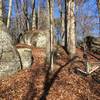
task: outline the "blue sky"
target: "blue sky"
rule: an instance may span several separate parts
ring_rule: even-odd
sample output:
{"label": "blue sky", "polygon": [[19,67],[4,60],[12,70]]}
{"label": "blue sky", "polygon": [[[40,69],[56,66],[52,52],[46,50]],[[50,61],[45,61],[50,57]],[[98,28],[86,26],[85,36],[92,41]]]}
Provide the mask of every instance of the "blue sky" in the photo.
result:
{"label": "blue sky", "polygon": [[[83,5],[81,11],[83,11],[81,12],[85,14],[83,15],[89,16],[87,15],[91,16],[95,16],[93,17],[98,16],[98,12],[96,4],[96,0],[87,0],[87,2]],[[59,11],[58,6],[56,1],[58,0],[55,0],[56,4],[55,2],[54,9],[54,16],[55,18],[59,18],[60,16],[60,15]],[[97,27],[92,30],[93,33],[98,33],[94,35],[98,35],[99,31],[99,26],[100,25],[96,26]],[[36,9],[38,5],[38,1],[40,0],[36,0]],[[100,20],[97,18],[94,19],[96,23],[97,22]],[[12,13],[13,11],[13,15],[15,15],[14,9],[13,9]],[[43,1],[45,2],[46,0]],[[14,8],[14,6],[12,7]],[[13,1],[14,1],[15,0],[13,0]],[[31,11],[31,10],[30,9],[30,11]]]}
{"label": "blue sky", "polygon": [[[58,0],[55,0],[56,4],[55,2],[54,9],[54,17],[56,18],[60,17],[60,15],[57,3],[56,1]],[[38,1],[40,0],[36,0],[36,9],[38,5]],[[43,0],[45,1],[47,0]]]}
{"label": "blue sky", "polygon": [[[96,0],[86,0],[88,1],[84,4],[83,9],[85,14],[88,15],[88,12],[91,12],[91,15],[95,15],[93,16],[98,15],[96,3]],[[55,18],[60,17],[60,15],[57,3],[56,1],[58,0],[55,0],[56,4],[55,2],[54,9],[54,17],[57,17]],[[40,0],[36,0],[36,9],[38,5],[38,1]],[[13,15],[14,13],[14,5],[13,7]],[[43,1],[45,2],[46,0]],[[13,1],[14,3],[14,0]],[[87,11],[87,9],[88,9],[88,10]]]}
{"label": "blue sky", "polygon": [[[99,18],[97,18],[98,14],[97,5],[96,4],[96,0],[88,0],[81,8],[80,13],[81,13],[86,16],[92,16],[93,18],[94,19],[90,20],[90,24],[94,24],[99,22]],[[100,27],[98,23],[97,26],[96,24],[94,28],[93,26],[93,30],[92,28],[91,32],[93,36],[98,36],[99,35],[100,37],[100,28],[98,27]],[[78,28],[79,28],[79,27],[78,26]]]}

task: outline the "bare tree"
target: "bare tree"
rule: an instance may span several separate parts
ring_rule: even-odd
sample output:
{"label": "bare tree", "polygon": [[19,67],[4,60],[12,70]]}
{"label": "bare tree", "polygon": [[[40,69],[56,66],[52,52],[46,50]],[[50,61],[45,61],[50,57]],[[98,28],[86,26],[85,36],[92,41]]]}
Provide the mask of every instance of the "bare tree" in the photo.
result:
{"label": "bare tree", "polygon": [[23,6],[23,12],[25,16],[25,20],[26,30],[29,30],[30,28],[29,22],[28,9],[28,0],[24,0],[23,3],[22,8]]}
{"label": "bare tree", "polygon": [[3,17],[2,6],[2,0],[0,0],[0,34],[2,30],[3,21]]}
{"label": "bare tree", "polygon": [[6,5],[7,0],[3,0],[2,2],[2,6],[3,16],[3,21],[5,24],[6,26],[7,24],[7,16],[8,18],[7,9],[7,3]]}
{"label": "bare tree", "polygon": [[48,26],[47,23],[48,25],[47,21],[48,23],[47,19],[48,21],[47,16],[48,18],[47,14],[48,16],[47,6],[46,5],[47,3],[44,4],[43,0],[40,0],[39,3],[39,7],[37,8],[39,8],[38,12],[39,10],[38,15],[39,15],[38,18],[38,25],[40,30],[47,30]]}
{"label": "bare tree", "polygon": [[76,48],[75,41],[76,41],[75,34],[75,22],[74,9],[75,2],[73,0],[69,0],[67,3],[66,1],[67,5],[66,3],[67,9],[67,47],[66,47],[69,54],[72,59],[73,55],[74,57],[76,52]]}
{"label": "bare tree", "polygon": [[10,24],[10,20],[12,12],[12,0],[9,0],[9,8],[8,13],[7,24],[7,28],[9,28]]}
{"label": "bare tree", "polygon": [[49,2],[50,8],[49,6],[50,12],[50,44],[51,58],[51,69],[53,72],[53,49],[54,39],[54,35],[53,37],[54,32],[53,29],[54,31],[54,26],[52,25],[54,25],[53,12],[54,8],[53,10],[54,4],[54,0],[49,0]]}
{"label": "bare tree", "polygon": [[100,0],[97,0],[97,4],[99,13],[100,16]]}
{"label": "bare tree", "polygon": [[35,0],[32,0],[32,7],[33,5],[32,10],[32,29],[36,29],[36,19],[35,6]]}
{"label": "bare tree", "polygon": [[62,40],[62,44],[64,47],[64,43],[65,39],[64,41],[65,37],[64,39],[65,33],[64,35],[65,28],[64,24],[65,25],[64,12],[64,8],[63,10],[64,6],[63,8],[64,4],[63,6],[63,0],[59,0],[57,1],[60,14],[60,18],[61,26],[61,34]]}
{"label": "bare tree", "polygon": [[50,28],[49,33],[50,31],[50,38],[49,36],[50,40],[50,61],[51,71],[53,71],[53,51],[54,37],[53,35],[54,31],[53,33],[54,27],[54,23],[53,14],[54,0],[48,0],[49,8],[49,14],[50,24]]}
{"label": "bare tree", "polygon": [[62,2],[63,4],[63,0],[58,0],[58,6],[60,14],[61,24],[61,32],[64,33],[64,18],[63,7]]}

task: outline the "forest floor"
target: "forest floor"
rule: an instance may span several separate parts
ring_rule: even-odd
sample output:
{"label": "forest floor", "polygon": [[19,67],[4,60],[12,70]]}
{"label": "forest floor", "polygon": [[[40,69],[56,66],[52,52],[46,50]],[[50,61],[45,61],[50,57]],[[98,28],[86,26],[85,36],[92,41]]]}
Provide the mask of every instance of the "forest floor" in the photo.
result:
{"label": "forest floor", "polygon": [[[44,56],[45,51],[42,49],[34,48],[33,50],[33,54],[35,58],[35,60],[34,58],[35,63],[33,63],[32,68],[23,70],[10,77],[9,78],[4,80],[0,80],[0,100],[100,100],[100,83],[92,78],[91,75],[86,76],[76,73],[75,73],[74,69],[77,65],[78,66],[81,68],[83,66],[81,62],[80,62],[82,59],[82,51],[81,49],[77,49],[77,55],[74,59],[70,60],[65,52],[63,48],[60,47],[58,50],[59,54],[56,58],[54,66],[55,68],[53,73],[52,74],[50,73],[48,65],[45,64]],[[92,62],[100,62],[96,58],[91,55],[88,54],[89,61]],[[100,69],[99,69],[97,71],[100,75]],[[96,55],[97,56],[100,58],[100,56]]]}

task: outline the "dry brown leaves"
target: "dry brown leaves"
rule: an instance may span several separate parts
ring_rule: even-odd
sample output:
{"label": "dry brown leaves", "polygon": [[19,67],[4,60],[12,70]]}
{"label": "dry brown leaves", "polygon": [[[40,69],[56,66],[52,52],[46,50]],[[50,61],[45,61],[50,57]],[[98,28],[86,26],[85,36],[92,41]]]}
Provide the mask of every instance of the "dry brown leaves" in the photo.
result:
{"label": "dry brown leaves", "polygon": [[[0,100],[45,100],[45,97],[48,100],[100,100],[100,84],[97,84],[90,76],[88,77],[84,77],[76,74],[72,72],[69,72],[70,64],[69,65],[65,65],[58,73],[53,73],[50,78],[44,69],[47,67],[43,65],[43,63],[44,61],[41,62],[41,58],[40,53],[36,53],[38,54],[34,56],[37,57],[38,55],[39,62],[37,59],[37,63],[33,65],[31,69],[27,69],[19,72],[12,76],[7,79],[3,80],[0,81]],[[58,61],[57,61],[60,66],[63,65],[68,62],[68,59],[66,55],[62,49],[61,48],[60,52],[62,56],[59,57]],[[35,50],[40,52],[42,50]],[[44,98],[44,99],[40,99],[40,97]],[[81,54],[80,52],[79,54]]]}

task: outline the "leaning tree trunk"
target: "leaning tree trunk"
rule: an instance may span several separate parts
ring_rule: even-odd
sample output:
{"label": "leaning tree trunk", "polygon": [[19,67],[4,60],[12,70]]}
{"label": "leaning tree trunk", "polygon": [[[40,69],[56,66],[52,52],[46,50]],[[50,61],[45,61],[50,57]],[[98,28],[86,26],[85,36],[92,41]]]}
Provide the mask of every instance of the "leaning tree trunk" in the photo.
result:
{"label": "leaning tree trunk", "polygon": [[7,27],[8,29],[10,25],[10,21],[12,9],[12,0],[9,0],[9,7],[8,14],[7,23]]}
{"label": "leaning tree trunk", "polygon": [[76,51],[75,40],[75,22],[74,9],[74,4],[75,4],[73,0],[71,0],[66,4],[68,9],[67,18],[67,50],[71,58],[75,56]]}
{"label": "leaning tree trunk", "polygon": [[7,32],[7,30],[5,26],[4,25],[3,19],[2,6],[2,1],[4,0],[0,0],[0,79],[8,76],[13,74],[19,70],[20,70],[21,67],[20,62],[19,56],[17,50],[16,52],[16,48],[13,46],[12,41],[10,36]]}

